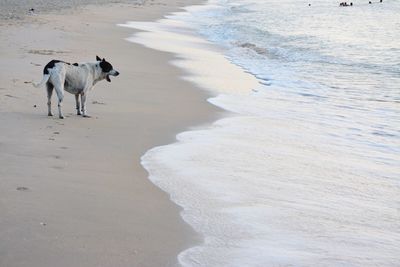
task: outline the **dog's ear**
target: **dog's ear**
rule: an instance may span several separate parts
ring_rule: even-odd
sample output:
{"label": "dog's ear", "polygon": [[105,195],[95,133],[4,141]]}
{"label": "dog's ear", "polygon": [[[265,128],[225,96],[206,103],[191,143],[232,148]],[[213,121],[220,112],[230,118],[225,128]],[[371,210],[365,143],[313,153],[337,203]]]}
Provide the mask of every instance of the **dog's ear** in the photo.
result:
{"label": "dog's ear", "polygon": [[104,63],[106,61],[104,57],[102,60]]}
{"label": "dog's ear", "polygon": [[101,61],[101,58],[100,57],[96,55],[96,59],[97,61]]}

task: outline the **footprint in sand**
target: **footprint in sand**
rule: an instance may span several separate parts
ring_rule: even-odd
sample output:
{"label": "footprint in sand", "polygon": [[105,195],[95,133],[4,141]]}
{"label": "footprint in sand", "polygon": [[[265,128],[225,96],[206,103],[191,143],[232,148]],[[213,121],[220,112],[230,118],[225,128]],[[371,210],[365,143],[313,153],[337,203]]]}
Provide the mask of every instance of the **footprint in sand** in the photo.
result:
{"label": "footprint in sand", "polygon": [[106,105],[106,103],[97,101],[93,101],[92,104],[105,105]]}
{"label": "footprint in sand", "polygon": [[63,170],[64,168],[64,166],[52,166],[53,169],[59,170]]}
{"label": "footprint in sand", "polygon": [[9,94],[5,94],[7,95],[3,95],[10,98],[14,98],[16,99],[20,98]]}
{"label": "footprint in sand", "polygon": [[53,136],[49,137],[48,140],[55,141],[56,140],[54,135],[58,135],[61,133],[59,131],[55,131],[54,133],[53,131]]}
{"label": "footprint in sand", "polygon": [[22,186],[18,187],[17,186],[16,190],[21,191],[28,191],[29,189],[29,188]]}
{"label": "footprint in sand", "polygon": [[42,55],[47,55],[62,54],[69,53],[69,51],[66,51],[46,49],[36,50],[38,49],[31,49],[33,50],[28,50],[28,53]]}

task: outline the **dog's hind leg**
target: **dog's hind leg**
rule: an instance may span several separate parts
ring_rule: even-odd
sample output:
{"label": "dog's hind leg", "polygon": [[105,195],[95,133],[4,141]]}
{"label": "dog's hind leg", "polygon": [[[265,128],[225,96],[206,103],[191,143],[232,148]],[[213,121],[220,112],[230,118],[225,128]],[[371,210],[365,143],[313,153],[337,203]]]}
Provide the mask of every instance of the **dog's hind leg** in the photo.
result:
{"label": "dog's hind leg", "polygon": [[64,119],[64,117],[62,111],[62,104],[64,96],[64,92],[62,86],[58,85],[59,86],[55,86],[55,90],[57,94],[58,100],[58,105],[59,117],[60,119]]}
{"label": "dog's hind leg", "polygon": [[48,116],[53,116],[51,109],[51,99],[54,87],[51,83],[47,82],[46,85],[47,90],[47,94],[48,102],[47,100],[48,112]]}
{"label": "dog's hind leg", "polygon": [[80,105],[79,98],[79,94],[75,94],[76,106],[77,111],[77,115],[82,115],[80,108],[81,108]]}

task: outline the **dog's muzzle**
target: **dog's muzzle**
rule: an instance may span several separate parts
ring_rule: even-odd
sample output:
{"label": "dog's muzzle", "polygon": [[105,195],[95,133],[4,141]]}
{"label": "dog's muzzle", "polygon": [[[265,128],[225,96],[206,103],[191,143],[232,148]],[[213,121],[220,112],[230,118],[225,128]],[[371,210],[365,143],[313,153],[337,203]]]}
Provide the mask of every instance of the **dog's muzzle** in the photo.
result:
{"label": "dog's muzzle", "polygon": [[109,72],[110,73],[106,75],[106,80],[109,82],[111,82],[110,75],[113,76],[118,76],[120,73],[117,71],[113,70]]}

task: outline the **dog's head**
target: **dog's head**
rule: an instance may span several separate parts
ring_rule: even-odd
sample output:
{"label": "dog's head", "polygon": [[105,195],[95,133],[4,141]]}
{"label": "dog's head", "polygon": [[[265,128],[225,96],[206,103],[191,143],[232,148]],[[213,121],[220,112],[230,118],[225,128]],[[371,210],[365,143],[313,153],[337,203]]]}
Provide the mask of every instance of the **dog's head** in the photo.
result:
{"label": "dog's head", "polygon": [[99,63],[100,61],[99,65],[101,69],[103,78],[104,78],[109,82],[111,82],[110,76],[118,76],[119,74],[119,72],[113,69],[113,67],[110,63],[105,60],[105,58],[101,59],[100,57],[96,56],[96,59]]}

